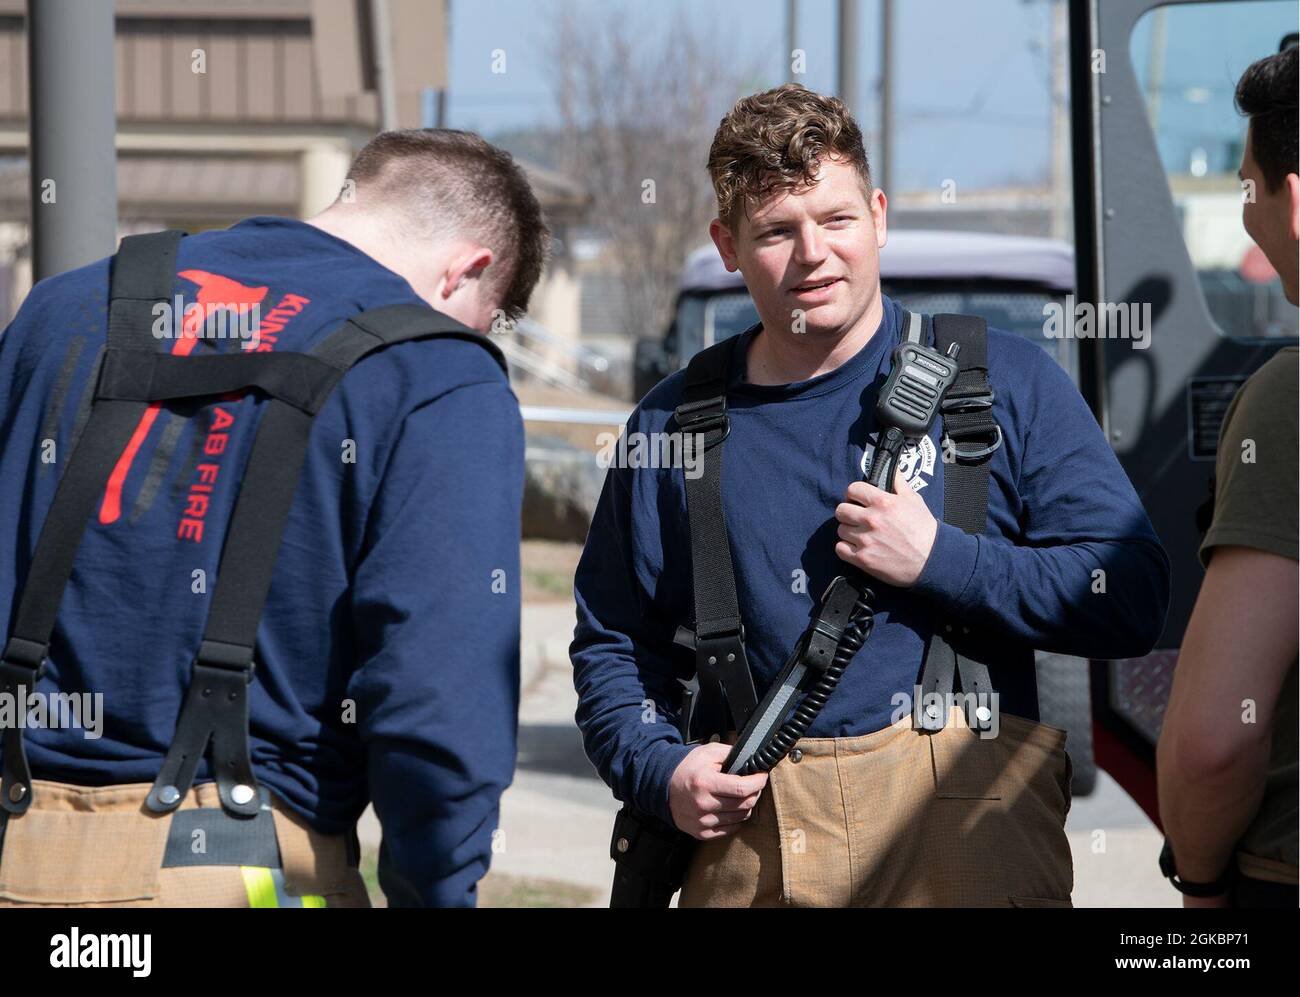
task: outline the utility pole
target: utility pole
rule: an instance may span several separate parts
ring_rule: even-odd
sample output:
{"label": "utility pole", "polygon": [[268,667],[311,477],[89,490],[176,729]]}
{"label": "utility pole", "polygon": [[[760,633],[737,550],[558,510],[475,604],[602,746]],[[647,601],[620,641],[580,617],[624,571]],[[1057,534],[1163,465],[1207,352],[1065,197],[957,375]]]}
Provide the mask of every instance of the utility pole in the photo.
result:
{"label": "utility pole", "polygon": [[446,127],[447,91],[450,81],[451,27],[451,16],[452,0],[445,0],[445,27],[443,39],[444,49],[443,57],[446,69],[444,85],[436,90],[436,96],[435,127],[441,129]]}
{"label": "utility pole", "polygon": [[888,193],[893,164],[892,141],[894,130],[892,89],[893,76],[894,0],[881,0],[881,77],[879,103],[879,155],[877,165],[876,186]]}
{"label": "utility pole", "polygon": [[372,42],[381,120],[381,131],[395,130],[398,121],[395,71],[393,56],[392,22],[388,0],[371,0],[372,20]]}
{"label": "utility pole", "polygon": [[29,82],[29,164],[33,282],[87,264],[115,252],[117,240],[117,205],[115,134],[114,13],[112,0],[29,0],[27,7]]}
{"label": "utility pole", "polygon": [[798,47],[797,40],[798,0],[787,0],[787,14],[786,18],[787,38],[785,58],[787,66],[787,75],[790,82],[798,82],[793,67],[794,51]]}
{"label": "utility pole", "polygon": [[859,83],[857,49],[857,40],[859,35],[858,0],[839,0],[837,69],[838,73],[837,90],[838,97],[849,107],[850,111],[854,110],[859,95]]}
{"label": "utility pole", "polygon": [[1051,5],[1049,13],[1051,23],[1049,57],[1051,69],[1050,99],[1051,109],[1050,193],[1052,200],[1050,230],[1053,238],[1064,240],[1069,237],[1072,220],[1072,198],[1070,176],[1070,128],[1067,91],[1069,71],[1068,66],[1068,8],[1066,0],[1050,0]]}

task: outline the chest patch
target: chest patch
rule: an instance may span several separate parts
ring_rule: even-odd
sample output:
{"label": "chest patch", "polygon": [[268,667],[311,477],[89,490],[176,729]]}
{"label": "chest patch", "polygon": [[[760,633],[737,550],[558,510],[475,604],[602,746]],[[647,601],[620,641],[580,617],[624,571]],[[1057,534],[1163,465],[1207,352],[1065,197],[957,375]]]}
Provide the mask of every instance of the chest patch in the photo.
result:
{"label": "chest patch", "polygon": [[[904,447],[899,456],[899,469],[910,486],[915,492],[919,492],[930,484],[933,478],[937,461],[937,449],[930,436],[924,436],[916,443]],[[865,447],[860,469],[864,476],[874,453],[874,445],[868,442]]]}

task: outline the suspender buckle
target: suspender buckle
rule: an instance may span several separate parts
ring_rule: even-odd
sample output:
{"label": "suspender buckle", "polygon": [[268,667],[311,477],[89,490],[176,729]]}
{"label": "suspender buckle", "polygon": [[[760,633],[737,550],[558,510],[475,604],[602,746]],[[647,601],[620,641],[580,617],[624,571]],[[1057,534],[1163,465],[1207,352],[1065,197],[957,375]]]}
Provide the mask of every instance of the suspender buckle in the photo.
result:
{"label": "suspender buckle", "polygon": [[818,633],[837,643],[843,635],[844,629],[833,624],[828,621],[819,618],[814,624],[813,631]]}
{"label": "suspender buckle", "polygon": [[205,639],[201,643],[194,664],[208,666],[230,671],[242,671],[246,673],[247,680],[251,683],[255,667],[253,657],[254,649],[243,645]]}
{"label": "suspender buckle", "polygon": [[696,666],[702,692],[707,696],[720,690],[725,697],[736,730],[742,729],[757,704],[757,696],[745,653],[743,625],[738,622],[734,628],[695,637]]}
{"label": "suspender buckle", "polygon": [[1001,428],[994,422],[991,428],[993,439],[989,445],[975,450],[967,450],[959,448],[956,444],[957,440],[978,436],[982,437],[987,436],[987,430],[981,426],[969,431],[949,431],[945,433],[944,442],[945,449],[950,449],[957,460],[967,462],[980,460],[991,455],[1001,447],[1003,440]]}
{"label": "suspender buckle", "polygon": [[[28,809],[32,800],[32,777],[26,754],[23,732],[23,717],[15,714],[14,725],[3,727],[0,742],[3,746],[3,774],[0,780],[0,807],[9,814],[20,815]],[[9,639],[0,658],[0,691],[14,698],[16,713],[25,709],[18,701],[22,690],[32,690],[44,673],[47,647],[37,642],[14,636]]]}
{"label": "suspender buckle", "polygon": [[701,671],[719,671],[727,665],[732,664],[745,655],[743,625],[732,630],[703,637],[696,635],[694,641],[697,663]]}
{"label": "suspender buckle", "polygon": [[[675,409],[675,419],[680,430],[685,434],[705,434],[704,444],[706,448],[711,448],[726,440],[730,432],[730,424],[726,412],[726,404],[725,395],[694,402],[683,403]],[[709,438],[709,434],[721,431],[717,438]]]}
{"label": "suspender buckle", "polygon": [[833,662],[835,653],[844,634],[844,629],[822,618],[818,618],[807,633],[800,655],[800,661],[807,667],[819,672],[825,672]]}
{"label": "suspender buckle", "polygon": [[[802,637],[798,652],[800,664],[816,672],[825,672],[831,667],[857,604],[858,592],[846,576],[836,576],[827,587],[818,605],[817,616]],[[868,589],[863,593],[868,602],[875,598]]]}
{"label": "suspender buckle", "polygon": [[956,395],[950,390],[941,403],[940,408],[943,413],[962,412],[991,409],[995,400],[995,393],[990,389],[986,392],[973,395]]}
{"label": "suspender buckle", "polygon": [[37,642],[14,636],[9,639],[0,657],[0,661],[8,675],[10,667],[14,668],[13,675],[23,681],[33,684],[43,676],[46,662],[47,647]]}
{"label": "suspender buckle", "polygon": [[[995,393],[986,385],[976,393],[962,394],[951,389],[940,405],[941,411],[944,415],[944,446],[959,462],[970,462],[983,460],[999,449],[1003,441],[1001,428],[992,417],[990,412],[995,400]],[[957,446],[957,440],[992,440],[986,446],[970,449],[963,449]]]}

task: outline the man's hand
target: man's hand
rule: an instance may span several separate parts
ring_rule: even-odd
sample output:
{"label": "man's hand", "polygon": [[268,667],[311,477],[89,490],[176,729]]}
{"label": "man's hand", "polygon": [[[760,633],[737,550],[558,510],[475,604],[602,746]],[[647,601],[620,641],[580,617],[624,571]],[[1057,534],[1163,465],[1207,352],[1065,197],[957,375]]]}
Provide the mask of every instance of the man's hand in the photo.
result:
{"label": "man's hand", "polygon": [[894,586],[904,588],[912,586],[921,575],[937,535],[938,524],[923,501],[896,469],[894,483],[895,493],[887,492],[859,480],[849,485],[844,502],[837,506],[835,512],[840,540],[835,547],[836,555],[875,578]]}
{"label": "man's hand", "polygon": [[750,815],[768,778],[767,772],[744,776],[722,773],[721,766],[732,749],[728,745],[714,742],[697,746],[679,763],[671,778],[669,788],[669,802],[674,822],[678,829],[702,841],[723,837],[734,832]]}

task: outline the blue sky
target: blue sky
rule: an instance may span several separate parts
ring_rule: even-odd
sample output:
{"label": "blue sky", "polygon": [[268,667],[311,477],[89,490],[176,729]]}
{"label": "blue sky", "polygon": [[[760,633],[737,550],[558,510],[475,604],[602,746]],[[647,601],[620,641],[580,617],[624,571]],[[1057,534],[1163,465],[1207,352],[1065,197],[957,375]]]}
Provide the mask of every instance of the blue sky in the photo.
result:
{"label": "blue sky", "polygon": [[[897,0],[894,188],[936,188],[949,176],[969,188],[1016,182],[1041,183],[1046,174],[1050,139],[1049,0]],[[697,0],[693,3],[572,0],[452,0],[449,125],[487,133],[556,123],[546,42],[553,5],[566,3],[597,11],[610,8],[633,20],[641,36],[664,38],[680,17],[717,38],[716,52],[760,66],[754,89],[786,80],[784,0]],[[1197,144],[1222,145],[1241,129],[1231,110],[1230,82],[1250,60],[1275,49],[1280,34],[1296,28],[1296,0],[1262,0],[1252,3],[1172,8],[1167,23],[1165,126],[1172,135],[1161,148],[1176,161]],[[831,0],[800,0],[799,44],[807,53],[807,73],[799,80],[814,89],[832,91],[835,84],[835,3]],[[874,130],[879,69],[879,2],[862,0],[859,44],[862,90],[855,103],[864,130]],[[1143,24],[1133,43],[1140,75],[1150,48],[1149,25]],[[495,49],[506,51],[507,73],[492,73],[491,58]]]}

